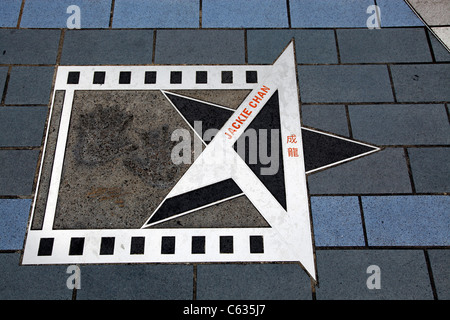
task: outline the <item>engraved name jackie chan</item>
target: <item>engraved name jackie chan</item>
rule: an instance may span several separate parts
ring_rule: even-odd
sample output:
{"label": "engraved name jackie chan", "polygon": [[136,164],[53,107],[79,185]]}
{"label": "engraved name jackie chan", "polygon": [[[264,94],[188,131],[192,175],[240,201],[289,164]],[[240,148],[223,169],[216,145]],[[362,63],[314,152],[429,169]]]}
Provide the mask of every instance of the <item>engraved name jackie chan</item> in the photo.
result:
{"label": "engraved name jackie chan", "polygon": [[[243,110],[231,125],[225,132],[225,136],[226,135],[228,139],[231,139],[238,129],[240,129],[242,124],[245,122],[252,113],[251,109],[249,110],[248,108],[244,108]],[[263,85],[254,97],[249,103],[249,108],[253,108],[253,109],[257,108],[259,104],[262,100],[264,97],[270,90],[267,86]]]}

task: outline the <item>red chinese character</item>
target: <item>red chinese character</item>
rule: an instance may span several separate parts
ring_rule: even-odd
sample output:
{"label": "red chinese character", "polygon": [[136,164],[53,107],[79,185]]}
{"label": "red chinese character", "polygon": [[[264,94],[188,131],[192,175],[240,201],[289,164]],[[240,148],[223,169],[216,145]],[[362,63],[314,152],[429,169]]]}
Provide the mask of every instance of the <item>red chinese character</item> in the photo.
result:
{"label": "red chinese character", "polygon": [[288,148],[288,157],[297,157],[299,156],[298,152],[298,148]]}
{"label": "red chinese character", "polygon": [[297,143],[296,136],[297,135],[293,134],[292,135],[287,137],[287,143]]}

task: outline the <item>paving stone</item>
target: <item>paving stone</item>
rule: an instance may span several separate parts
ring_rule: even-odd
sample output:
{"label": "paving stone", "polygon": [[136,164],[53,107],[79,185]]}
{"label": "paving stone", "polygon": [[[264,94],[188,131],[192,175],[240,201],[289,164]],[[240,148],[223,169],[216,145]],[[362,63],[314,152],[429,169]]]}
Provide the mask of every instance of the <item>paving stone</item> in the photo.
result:
{"label": "paving stone", "polygon": [[61,0],[57,1],[49,0],[26,0],[20,25],[21,27],[30,28],[72,28],[73,18],[74,13],[73,9],[68,7],[73,5],[78,6],[79,10],[81,28],[107,28],[109,25],[111,6],[111,0],[98,0],[94,1],[84,0]]}
{"label": "paving stone", "polygon": [[450,62],[450,53],[434,35],[430,32],[428,32],[429,34],[430,39],[435,58],[437,62]]}
{"label": "paving stone", "polygon": [[404,0],[377,0],[376,2],[379,8],[380,12],[381,23],[381,27],[391,27],[414,26],[421,26],[425,25],[422,22],[409,7]]}
{"label": "paving stone", "polygon": [[187,300],[192,299],[193,285],[193,267],[188,265],[161,265],[139,264],[137,265],[86,265],[81,267],[81,289],[77,291],[77,300],[120,300],[124,299],[155,300]]}
{"label": "paving stone", "polygon": [[427,246],[440,245],[445,246],[450,244],[450,240],[448,236],[448,231],[450,227],[450,197],[446,196],[379,196],[375,197],[362,197],[362,202],[368,241],[369,245],[378,246]]}
{"label": "paving stone", "polygon": [[8,71],[8,67],[0,67],[0,92],[3,94],[5,83]]}
{"label": "paving stone", "polygon": [[337,53],[334,30],[291,30],[247,30],[247,40],[248,62],[251,64],[267,63],[272,64],[290,41],[295,38],[297,64],[310,64],[319,63],[323,64],[330,63],[337,63]]}
{"label": "paving stone", "polygon": [[[433,299],[432,289],[430,283],[424,253],[420,250],[317,250],[316,254],[319,285],[316,289],[316,300],[418,300],[429,300]],[[378,266],[380,271],[380,289],[369,289],[366,282],[373,283],[369,277],[374,276],[374,272],[367,268],[373,265]]]}
{"label": "paving stone", "polygon": [[359,159],[354,160],[326,170],[312,174],[308,176],[308,183],[310,194],[356,194],[379,193],[411,193],[411,187],[403,149],[388,149],[388,148]]}
{"label": "paving stone", "polygon": [[26,230],[31,202],[31,199],[0,199],[0,250],[19,250],[23,248],[24,238]]}
{"label": "paving stone", "polygon": [[53,67],[30,67],[12,67],[5,102],[7,104],[19,104],[23,105],[44,104],[48,104],[50,96],[54,69]]}
{"label": "paving stone", "polygon": [[4,107],[0,109],[0,146],[5,147],[40,146],[42,140],[47,113],[47,107]]}
{"label": "paving stone", "polygon": [[375,4],[373,0],[362,0],[358,1],[352,0],[290,0],[290,8],[291,24],[293,28],[318,28],[322,27],[326,28],[341,27],[366,27],[366,22],[370,15],[366,13],[368,7]]}
{"label": "paving stone", "polygon": [[381,29],[377,30],[363,29],[337,29],[337,33],[341,63],[368,63],[391,62],[431,62],[432,60],[430,51],[425,31],[423,28],[397,28],[393,29]]}
{"label": "paving stone", "polygon": [[311,197],[311,211],[313,219],[315,246],[365,246],[362,224],[361,215],[359,207],[359,202],[357,197]]}
{"label": "paving stone", "polygon": [[61,64],[68,65],[83,65],[98,64],[102,65],[115,64],[148,64],[152,62],[153,39],[153,30],[68,30],[65,35],[61,59]]}
{"label": "paving stone", "polygon": [[0,27],[16,27],[18,19],[21,6],[22,0],[4,0],[0,2]]}
{"label": "paving stone", "polygon": [[246,265],[230,264],[215,264],[211,265],[197,265],[197,299],[200,300],[272,300],[310,300],[312,297],[310,279],[304,270],[297,264],[250,264]]}
{"label": "paving stone", "polygon": [[0,150],[0,195],[31,195],[34,178],[39,152],[39,150]]}
{"label": "paving stone", "polygon": [[58,30],[50,30],[12,29],[4,29],[0,31],[0,52],[2,53],[0,56],[0,63],[5,64],[55,64],[58,50],[59,40],[61,32]]}
{"label": "paving stone", "polygon": [[450,144],[450,128],[447,117],[445,106],[440,104],[415,104],[409,105],[353,105],[349,106],[349,114],[354,138],[359,140],[378,145],[405,145]]}
{"label": "paving stone", "polygon": [[244,34],[243,30],[161,30],[157,31],[156,44],[155,63],[160,64],[245,64],[245,58]]}
{"label": "paving stone", "polygon": [[428,250],[428,253],[436,289],[438,300],[450,300],[450,270],[448,266],[450,265],[450,250]]}
{"label": "paving stone", "polygon": [[20,258],[20,253],[0,253],[0,299],[5,300],[71,300],[73,290],[67,288],[66,282],[70,274],[66,274],[67,266],[19,266]]}
{"label": "paving stone", "polygon": [[298,71],[300,91],[302,102],[322,102],[326,103],[331,102],[393,102],[393,96],[388,73],[386,66],[380,65],[320,65],[318,66],[299,66]]}
{"label": "paving stone", "polygon": [[155,0],[140,1],[126,0],[117,0],[114,7],[113,28],[199,28],[199,0],[187,0],[183,1],[173,0],[167,0],[163,1]]}
{"label": "paving stone", "polygon": [[349,134],[345,106],[343,105],[302,105],[301,108],[302,121],[303,125],[330,132],[345,136],[349,136]]}
{"label": "paving stone", "polygon": [[414,181],[416,192],[433,192],[442,193],[450,191],[450,164],[448,160],[450,156],[450,148],[408,148],[408,153],[411,165],[412,174]]}
{"label": "paving stone", "polygon": [[202,5],[202,27],[207,28],[272,28],[289,27],[288,22],[286,1],[282,0],[249,0],[245,1],[233,0],[203,0]]}
{"label": "paving stone", "polygon": [[391,68],[393,81],[398,102],[423,102],[446,101],[450,101],[450,91],[448,85],[450,82],[450,64],[420,64],[416,65],[392,65]]}

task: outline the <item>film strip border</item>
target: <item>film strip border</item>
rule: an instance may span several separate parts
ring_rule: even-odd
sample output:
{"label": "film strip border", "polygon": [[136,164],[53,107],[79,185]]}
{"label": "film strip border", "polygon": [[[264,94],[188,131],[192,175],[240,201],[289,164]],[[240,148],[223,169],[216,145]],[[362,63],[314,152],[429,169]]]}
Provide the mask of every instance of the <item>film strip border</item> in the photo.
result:
{"label": "film strip border", "polygon": [[57,76],[55,84],[55,90],[141,90],[164,89],[168,90],[172,89],[253,89],[259,80],[264,77],[267,71],[271,66],[267,65],[213,66],[172,66],[63,66],[58,67]]}
{"label": "film strip border", "polygon": [[164,229],[155,230],[135,229],[122,230],[117,229],[99,230],[53,230],[49,231],[31,230],[28,235],[28,244],[22,259],[22,265],[51,264],[65,264],[80,263],[84,264],[99,263],[166,263],[207,262],[268,261],[299,261],[294,258],[290,259],[279,249],[284,246],[280,242],[275,230],[268,228],[234,228],[230,229],[192,229],[188,230]]}

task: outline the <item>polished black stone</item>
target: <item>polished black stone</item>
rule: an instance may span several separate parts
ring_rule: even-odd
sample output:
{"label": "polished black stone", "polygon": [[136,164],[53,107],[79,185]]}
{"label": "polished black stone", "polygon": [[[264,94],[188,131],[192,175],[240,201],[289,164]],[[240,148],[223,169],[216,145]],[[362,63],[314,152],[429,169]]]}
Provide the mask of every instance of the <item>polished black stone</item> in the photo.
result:
{"label": "polished black stone", "polygon": [[69,253],[69,255],[81,255],[83,254],[85,238],[81,238],[77,237],[75,238],[71,238]]}
{"label": "polished black stone", "polygon": [[98,72],[94,72],[93,84],[104,84],[105,80],[105,77],[106,73],[102,71],[96,71]]}
{"label": "polished black stone", "polygon": [[132,237],[131,242],[130,254],[144,254],[145,242],[145,237]]}
{"label": "polished black stone", "polygon": [[192,254],[204,254],[205,252],[205,237],[203,236],[193,236],[192,239],[192,246],[191,250]]}
{"label": "polished black stone", "polygon": [[54,238],[41,238],[40,241],[38,251],[38,256],[51,256],[52,254],[53,247],[54,243]]}
{"label": "polished black stone", "polygon": [[175,237],[173,236],[164,236],[163,238],[162,236],[161,249],[161,254],[174,254],[175,252]]}
{"label": "polished black stone", "polygon": [[223,254],[229,253],[233,253],[233,236],[220,236],[220,253],[225,253]]}
{"label": "polished black stone", "polygon": [[166,199],[150,219],[148,223],[152,223],[195,209],[242,193],[242,191],[232,179],[228,179],[223,181],[188,192]]}
{"label": "polished black stone", "polygon": [[115,238],[113,237],[103,237],[101,238],[100,255],[112,255],[114,252]]}
{"label": "polished black stone", "polygon": [[250,236],[250,253],[264,253],[263,236]]}
{"label": "polished black stone", "polygon": [[67,84],[78,84],[79,82],[80,72],[69,72],[68,75]]}

